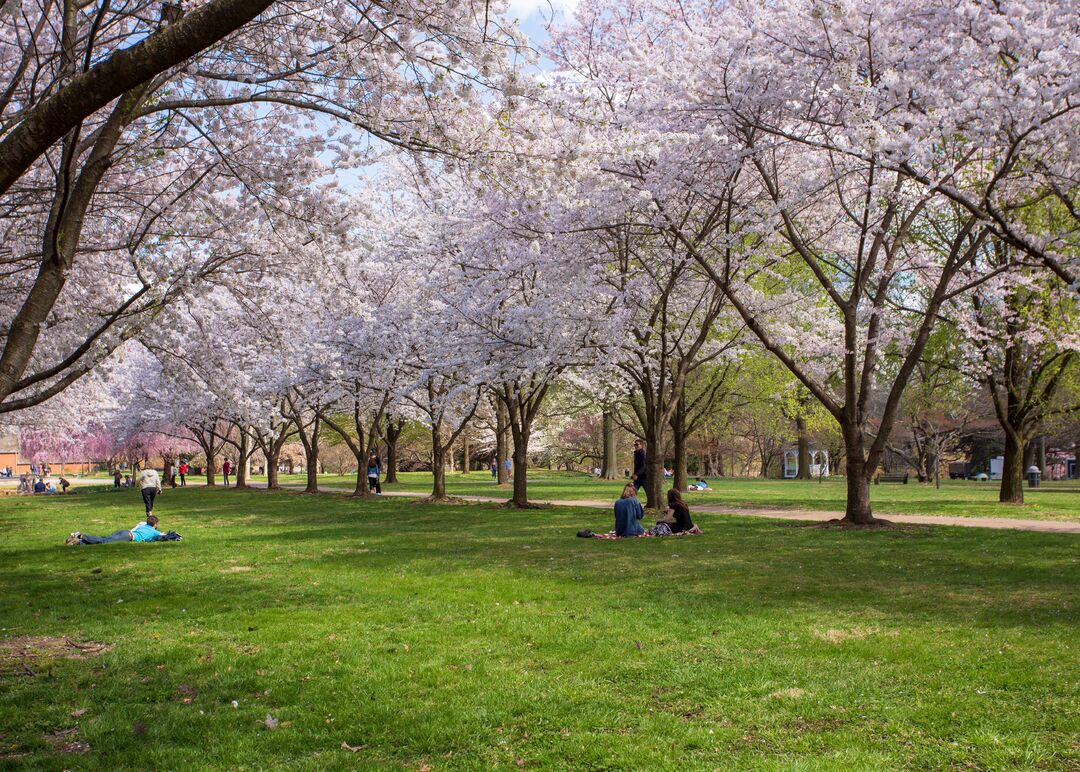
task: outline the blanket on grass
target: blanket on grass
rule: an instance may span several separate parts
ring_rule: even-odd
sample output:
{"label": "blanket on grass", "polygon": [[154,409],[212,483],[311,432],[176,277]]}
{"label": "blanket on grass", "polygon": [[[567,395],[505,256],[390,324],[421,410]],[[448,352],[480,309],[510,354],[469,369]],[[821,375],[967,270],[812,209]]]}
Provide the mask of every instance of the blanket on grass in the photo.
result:
{"label": "blanket on grass", "polygon": [[651,529],[645,533],[635,536],[630,536],[620,537],[615,532],[597,533],[582,531],[578,533],[578,537],[587,538],[605,539],[608,540],[636,538],[660,538],[668,536],[673,536],[677,537],[684,536],[692,536],[699,535],[688,532],[676,533],[671,533],[670,530],[666,533],[654,533]]}

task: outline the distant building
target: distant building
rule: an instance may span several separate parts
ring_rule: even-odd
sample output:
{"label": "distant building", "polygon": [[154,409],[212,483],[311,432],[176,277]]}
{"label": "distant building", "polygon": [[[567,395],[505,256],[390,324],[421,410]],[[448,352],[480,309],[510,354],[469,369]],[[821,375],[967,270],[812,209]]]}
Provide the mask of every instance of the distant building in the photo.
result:
{"label": "distant building", "polygon": [[31,473],[32,468],[44,465],[49,466],[52,474],[88,474],[97,466],[90,461],[63,461],[56,459],[49,459],[39,462],[26,456],[22,451],[19,428],[11,427],[0,427],[0,470],[10,467],[14,476]]}
{"label": "distant building", "polygon": [[[826,477],[830,475],[830,464],[828,451],[811,446],[809,451],[810,473],[810,478]],[[783,449],[783,478],[788,479],[795,479],[798,475],[798,449],[797,446]]]}

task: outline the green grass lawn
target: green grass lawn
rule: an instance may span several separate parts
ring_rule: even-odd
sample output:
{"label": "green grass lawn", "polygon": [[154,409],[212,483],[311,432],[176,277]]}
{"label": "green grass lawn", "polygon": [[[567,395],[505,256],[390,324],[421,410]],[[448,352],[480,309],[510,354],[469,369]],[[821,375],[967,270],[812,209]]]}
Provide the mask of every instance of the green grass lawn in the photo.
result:
{"label": "green grass lawn", "polygon": [[[1025,505],[999,504],[997,482],[943,481],[941,489],[916,483],[875,485],[870,488],[873,505],[877,513],[1019,518],[1049,520],[1080,520],[1080,481],[1046,483],[1039,489],[1025,491]],[[842,478],[831,478],[821,481],[774,480],[734,478],[710,478],[713,492],[686,493],[689,504],[707,504],[735,508],[775,508],[843,512],[846,498],[846,481]],[[530,496],[539,500],[616,499],[621,491],[622,481],[603,481],[578,473],[537,470],[530,473]],[[447,491],[454,495],[509,496],[510,490],[498,488],[487,473],[447,473]],[[400,484],[387,486],[387,490],[431,492],[431,473],[402,473]],[[322,485],[352,487],[355,483],[355,475],[321,475]],[[305,478],[300,475],[281,475],[282,484],[304,484]]]}
{"label": "green grass lawn", "polygon": [[[609,528],[606,512],[568,508],[518,512],[494,506],[419,506],[393,497],[361,502],[343,497],[194,488],[166,492],[157,506],[164,527],[184,533],[183,543],[64,547],[69,530],[103,533],[135,524],[141,506],[136,492],[6,500],[0,514],[0,638],[60,636],[108,644],[111,650],[79,660],[56,657],[20,658],[0,647],[0,766],[33,769],[193,768],[388,769],[711,769],[1077,768],[1080,764],[1079,541],[1070,535],[937,527],[854,532],[798,527],[760,519],[699,515],[705,537],[609,542],[573,538],[578,527]],[[90,747],[83,755],[59,751],[79,741]]]}

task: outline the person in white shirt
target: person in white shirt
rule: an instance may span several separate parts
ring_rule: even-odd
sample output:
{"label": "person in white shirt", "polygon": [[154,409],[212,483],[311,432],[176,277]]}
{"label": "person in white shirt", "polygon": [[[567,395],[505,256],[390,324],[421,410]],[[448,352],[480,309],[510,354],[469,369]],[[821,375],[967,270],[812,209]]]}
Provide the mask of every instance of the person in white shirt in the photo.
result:
{"label": "person in white shirt", "polygon": [[156,470],[148,468],[141,471],[137,479],[137,484],[141,491],[146,510],[147,515],[153,514],[153,506],[156,495],[161,492],[162,486],[160,478]]}

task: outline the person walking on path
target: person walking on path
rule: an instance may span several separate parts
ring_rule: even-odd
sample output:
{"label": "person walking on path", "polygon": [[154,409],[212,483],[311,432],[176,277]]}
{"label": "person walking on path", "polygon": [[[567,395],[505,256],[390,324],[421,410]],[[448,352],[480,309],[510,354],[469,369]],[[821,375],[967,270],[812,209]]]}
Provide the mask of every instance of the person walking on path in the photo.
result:
{"label": "person walking on path", "polygon": [[145,505],[145,509],[148,516],[152,514],[155,497],[162,489],[161,481],[157,471],[151,468],[148,468],[141,471],[137,479],[137,484],[141,491],[143,500]]}
{"label": "person walking on path", "polygon": [[188,464],[184,461],[180,461],[179,467],[180,483],[181,487],[186,487],[186,477],[188,470]]}
{"label": "person walking on path", "polygon": [[222,467],[223,479],[223,483],[225,487],[229,486],[229,477],[232,467],[230,460],[226,458],[223,463]]}
{"label": "person walking on path", "polygon": [[647,484],[646,452],[644,442],[639,438],[634,440],[633,447],[633,470],[631,478],[635,493]]}
{"label": "person walking on path", "polygon": [[367,473],[369,489],[375,492],[376,495],[381,495],[381,487],[379,478],[381,471],[381,460],[377,454],[370,453],[367,463]]}
{"label": "person walking on path", "polygon": [[95,536],[74,532],[69,536],[66,542],[69,545],[88,545],[118,542],[146,542],[155,540],[155,538],[164,535],[155,528],[159,521],[155,515],[148,514],[144,523],[140,523],[130,530],[119,530],[107,536]]}
{"label": "person walking on path", "polygon": [[639,536],[646,532],[640,521],[644,516],[644,511],[637,497],[637,492],[633,484],[624,486],[620,499],[614,503],[615,525],[615,533],[617,537],[630,537]]}

